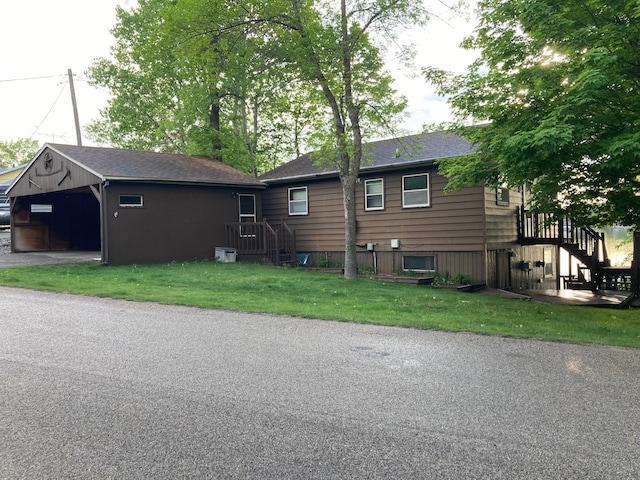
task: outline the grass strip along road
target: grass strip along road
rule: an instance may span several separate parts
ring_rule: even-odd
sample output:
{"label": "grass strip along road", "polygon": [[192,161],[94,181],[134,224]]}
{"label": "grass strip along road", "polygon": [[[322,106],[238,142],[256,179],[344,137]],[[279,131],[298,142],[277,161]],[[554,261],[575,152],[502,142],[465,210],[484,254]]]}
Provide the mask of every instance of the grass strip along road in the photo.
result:
{"label": "grass strip along road", "polygon": [[640,316],[637,311],[579,306],[553,305],[505,298],[478,293],[463,293],[453,290],[421,285],[410,285],[363,278],[349,281],[340,276],[302,269],[239,263],[197,262],[126,266],[104,266],[88,264],[6,268],[0,270],[0,285],[41,290],[57,291],[104,297],[221,309],[289,315],[302,317],[458,332],[463,331],[483,334],[571,342],[640,347]]}

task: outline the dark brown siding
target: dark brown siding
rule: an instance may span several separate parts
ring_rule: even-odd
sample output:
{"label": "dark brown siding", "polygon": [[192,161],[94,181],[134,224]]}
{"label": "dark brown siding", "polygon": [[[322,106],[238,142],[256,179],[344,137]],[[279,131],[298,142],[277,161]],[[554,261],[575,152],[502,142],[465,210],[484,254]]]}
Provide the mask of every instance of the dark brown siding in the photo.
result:
{"label": "dark brown siding", "polygon": [[[367,176],[357,186],[357,236],[360,249],[359,259],[362,264],[372,264],[372,254],[366,251],[366,243],[372,243],[376,252],[378,273],[392,273],[402,267],[402,255],[420,254],[424,255],[437,254],[436,267],[440,272],[471,274],[475,282],[484,282],[485,270],[484,248],[485,242],[484,217],[484,197],[482,188],[468,188],[446,195],[443,190],[447,180],[436,173],[435,167]],[[284,185],[271,185],[265,194],[264,211],[268,220],[276,221],[282,218],[296,231],[297,247],[298,252],[314,252],[314,264],[327,252],[331,252],[334,264],[341,263],[344,249],[344,214],[340,181],[336,178]],[[431,207],[402,208],[402,175],[429,172]],[[384,210],[366,211],[364,205],[364,181],[368,178],[384,178]],[[305,216],[288,216],[288,187],[308,187],[309,214]],[[391,247],[391,239],[398,239],[400,247],[396,249]]]}
{"label": "dark brown siding", "polygon": [[[391,250],[390,243],[391,239],[400,239],[400,250],[475,251],[484,249],[484,225],[482,188],[468,188],[447,195],[443,194],[447,179],[436,173],[435,169],[409,171],[385,175],[384,177],[374,176],[367,178],[384,178],[385,202],[385,210],[364,211],[364,181],[357,187],[358,221],[358,240],[363,243],[373,243],[381,250]],[[402,175],[417,173],[430,173],[431,207],[402,208]]]}
{"label": "dark brown siding", "polygon": [[[247,193],[256,195],[257,219],[261,217],[261,191],[246,191],[235,188],[124,183],[111,182],[107,189],[107,204],[105,210],[108,242],[106,260],[110,264],[153,263],[212,259],[216,248],[225,244],[224,224],[239,221],[238,197],[232,194]],[[119,195],[143,195],[144,207],[119,207]]]}
{"label": "dark brown siding", "polygon": [[10,193],[12,197],[41,194],[79,188],[101,183],[101,179],[97,176],[67,159],[46,148],[37,159],[30,165],[28,170],[24,172],[20,179],[13,187]]}
{"label": "dark brown siding", "polygon": [[[268,188],[263,201],[264,214],[268,221],[274,222],[283,219],[290,227],[296,231],[296,240],[299,251],[319,251],[343,249],[344,241],[344,211],[342,201],[342,191],[339,181],[316,181],[314,182],[294,184],[283,186],[272,186]],[[288,187],[307,187],[308,201],[308,215],[288,215]]]}

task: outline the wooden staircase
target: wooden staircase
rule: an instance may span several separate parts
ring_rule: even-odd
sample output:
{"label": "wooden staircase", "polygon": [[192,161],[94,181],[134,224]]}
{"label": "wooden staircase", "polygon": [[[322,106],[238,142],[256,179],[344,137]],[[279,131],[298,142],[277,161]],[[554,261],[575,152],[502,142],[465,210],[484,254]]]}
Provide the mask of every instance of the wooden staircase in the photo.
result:
{"label": "wooden staircase", "polygon": [[275,265],[296,264],[296,246],[295,233],[284,221],[269,224],[266,219],[261,222],[237,222],[225,224],[225,235],[227,246],[236,249],[237,255],[240,260],[258,262],[267,261]]}
{"label": "wooden staircase", "polygon": [[576,227],[574,220],[563,218],[558,220],[549,215],[532,212],[519,208],[518,215],[518,232],[519,242],[524,245],[533,245],[540,244],[557,245],[568,253],[576,262],[569,260],[569,273],[562,278],[565,289],[579,289],[595,291],[602,290],[613,290],[632,291],[632,267],[612,267],[606,250],[604,233],[600,232],[588,227]]}

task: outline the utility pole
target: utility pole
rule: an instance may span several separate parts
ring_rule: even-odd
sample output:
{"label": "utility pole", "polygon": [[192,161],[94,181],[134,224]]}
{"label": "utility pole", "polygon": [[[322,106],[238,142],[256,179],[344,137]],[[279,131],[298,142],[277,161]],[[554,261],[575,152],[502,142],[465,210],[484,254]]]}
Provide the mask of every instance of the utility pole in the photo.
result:
{"label": "utility pole", "polygon": [[75,92],[73,78],[72,70],[68,68],[68,74],[73,110],[77,141],[77,145],[80,146],[82,145],[81,133],[78,113]]}

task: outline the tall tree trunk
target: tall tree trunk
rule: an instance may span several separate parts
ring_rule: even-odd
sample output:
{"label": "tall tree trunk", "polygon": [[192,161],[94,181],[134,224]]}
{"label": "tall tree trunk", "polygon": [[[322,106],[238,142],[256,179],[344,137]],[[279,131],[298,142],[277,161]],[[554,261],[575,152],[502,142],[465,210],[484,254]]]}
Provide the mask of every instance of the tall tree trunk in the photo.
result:
{"label": "tall tree trunk", "polygon": [[342,178],[343,201],[345,218],[345,248],[344,277],[347,279],[353,279],[357,277],[357,251],[356,247],[357,241],[356,209],[355,192],[357,177],[350,176],[346,178]]}
{"label": "tall tree trunk", "polygon": [[344,276],[348,279],[357,278],[357,228],[355,194],[355,187],[359,176],[362,157],[362,135],[359,121],[360,117],[359,109],[354,102],[352,80],[352,64],[351,59],[353,54],[349,36],[346,0],[341,0],[342,55],[344,92],[344,100],[354,147],[353,154],[349,157],[345,144],[342,157],[340,176],[343,187],[343,198],[345,214],[345,265]]}
{"label": "tall tree trunk", "polygon": [[[355,186],[358,179],[362,155],[361,134],[359,122],[359,112],[353,101],[352,84],[351,57],[352,53],[349,39],[348,22],[346,7],[346,0],[341,0],[341,33],[344,92],[344,98],[350,123],[350,128],[346,124],[343,111],[336,95],[322,68],[322,63],[316,53],[313,45],[308,37],[301,19],[298,0],[292,0],[292,7],[296,21],[296,28],[301,38],[303,46],[308,53],[313,70],[312,77],[318,82],[331,109],[334,122],[334,132],[339,159],[339,176],[342,185],[345,220],[345,253],[344,276],[349,280],[357,277],[356,241],[357,243],[356,228]],[[354,154],[350,155],[347,141],[347,127],[353,136],[354,146]]]}
{"label": "tall tree trunk", "polygon": [[209,117],[210,127],[213,132],[212,147],[215,159],[222,161],[220,153],[222,146],[220,135],[221,121],[221,109],[219,99],[215,99],[212,103],[210,109]]}

